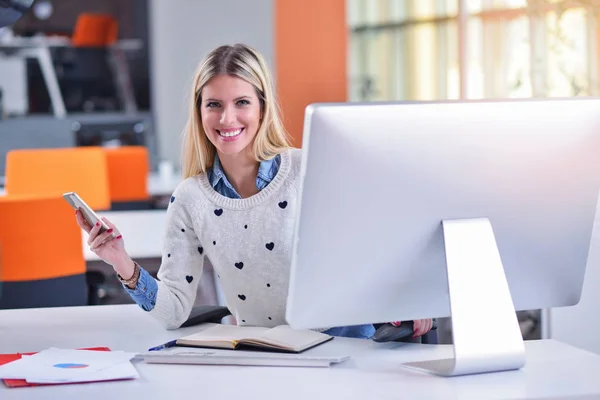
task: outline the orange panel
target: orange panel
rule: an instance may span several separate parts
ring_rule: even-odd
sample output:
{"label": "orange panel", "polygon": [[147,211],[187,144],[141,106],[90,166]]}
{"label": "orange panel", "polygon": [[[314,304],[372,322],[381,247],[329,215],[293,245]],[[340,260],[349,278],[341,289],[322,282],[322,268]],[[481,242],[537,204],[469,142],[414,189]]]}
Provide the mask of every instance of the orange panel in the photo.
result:
{"label": "orange panel", "polygon": [[110,199],[107,164],[104,150],[99,147],[74,147],[76,148],[15,150],[7,152],[6,169],[6,192],[8,196],[31,195],[61,195],[65,192],[76,191],[93,209],[101,210],[110,209]]}
{"label": "orange panel", "polygon": [[347,30],[345,0],[275,0],[275,29],[276,81],[283,110],[285,126],[293,138],[295,146],[300,147],[302,142],[302,133],[305,107],[311,103],[318,102],[344,102],[347,98],[347,74],[346,70],[347,46]]}
{"label": "orange panel", "polygon": [[8,197],[0,197],[0,267],[0,281],[26,281],[55,278],[85,273],[86,265],[83,254],[81,230],[76,224],[74,211],[62,197]]}
{"label": "orange panel", "polygon": [[110,194],[112,202],[123,201],[146,201],[149,197],[147,183],[150,170],[148,149],[143,146],[125,146],[117,148],[109,148],[105,150],[107,158],[109,177]]}

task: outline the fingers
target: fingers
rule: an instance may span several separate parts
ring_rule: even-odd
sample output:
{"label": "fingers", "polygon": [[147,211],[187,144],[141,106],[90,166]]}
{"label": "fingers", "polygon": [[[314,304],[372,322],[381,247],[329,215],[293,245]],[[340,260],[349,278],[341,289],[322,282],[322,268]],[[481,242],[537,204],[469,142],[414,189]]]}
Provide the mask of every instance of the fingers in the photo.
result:
{"label": "fingers", "polygon": [[414,320],[413,325],[413,337],[416,337],[421,336],[422,320]]}
{"label": "fingers", "polygon": [[105,217],[100,218],[106,223],[108,227],[114,229],[112,230],[118,232],[116,226]]}
{"label": "fingers", "polygon": [[101,228],[101,223],[99,222],[97,222],[91,229],[88,233],[89,233],[87,242],[90,247],[91,247],[92,242],[96,239]]}
{"label": "fingers", "polygon": [[93,251],[107,242],[115,238],[116,236],[112,228],[111,228],[99,235],[90,243],[90,247]]}
{"label": "fingers", "polygon": [[90,232],[92,228],[83,217],[80,211],[78,209],[76,212],[76,219],[77,223],[81,229],[88,233]]}
{"label": "fingers", "polygon": [[417,320],[415,321],[414,322],[414,336],[417,337],[423,335],[423,329],[425,325],[426,321],[424,320]]}
{"label": "fingers", "polygon": [[122,239],[121,233],[120,232],[115,225],[111,222],[105,217],[102,217],[102,219],[110,229],[112,229],[113,232],[116,239]]}
{"label": "fingers", "polygon": [[430,331],[432,323],[432,320],[430,319],[426,319],[424,320],[423,321],[422,331],[421,335],[423,335]]}
{"label": "fingers", "polygon": [[432,327],[432,319],[422,319],[420,320],[415,320],[414,323],[413,331],[414,333],[413,337],[418,337],[423,335],[430,331]]}

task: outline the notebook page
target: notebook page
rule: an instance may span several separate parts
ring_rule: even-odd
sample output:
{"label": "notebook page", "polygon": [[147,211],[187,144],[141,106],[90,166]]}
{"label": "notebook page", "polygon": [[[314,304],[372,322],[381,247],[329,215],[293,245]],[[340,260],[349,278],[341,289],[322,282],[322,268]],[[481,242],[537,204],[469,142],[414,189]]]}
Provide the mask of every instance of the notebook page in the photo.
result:
{"label": "notebook page", "polygon": [[181,338],[181,340],[192,341],[237,341],[243,339],[253,339],[260,338],[268,328],[256,327],[252,327],[229,325],[223,325],[219,324],[197,333]]}
{"label": "notebook page", "polygon": [[270,329],[262,334],[261,338],[269,342],[278,344],[296,350],[298,350],[313,346],[330,338],[329,335],[310,330],[296,330],[287,325],[282,325]]}

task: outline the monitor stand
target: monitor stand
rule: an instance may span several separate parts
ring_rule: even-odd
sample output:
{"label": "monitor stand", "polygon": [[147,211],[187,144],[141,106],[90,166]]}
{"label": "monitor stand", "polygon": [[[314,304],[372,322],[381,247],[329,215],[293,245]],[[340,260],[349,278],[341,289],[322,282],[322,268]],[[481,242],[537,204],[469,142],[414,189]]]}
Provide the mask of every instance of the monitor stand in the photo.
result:
{"label": "monitor stand", "polygon": [[509,288],[491,224],[487,218],[448,220],[442,221],[446,259],[453,338],[454,358],[448,359],[408,363],[403,365],[438,375],[452,376],[513,370],[523,367],[525,363],[525,348]]}

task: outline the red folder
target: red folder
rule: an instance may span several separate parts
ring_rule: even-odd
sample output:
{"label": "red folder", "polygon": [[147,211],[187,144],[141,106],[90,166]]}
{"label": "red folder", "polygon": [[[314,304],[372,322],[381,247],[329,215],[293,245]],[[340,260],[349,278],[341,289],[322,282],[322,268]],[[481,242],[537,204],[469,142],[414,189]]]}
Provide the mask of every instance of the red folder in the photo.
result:
{"label": "red folder", "polygon": [[[37,384],[27,383],[26,380],[14,379],[4,379],[3,381],[6,386],[10,388],[19,387],[44,386],[53,385],[68,384],[70,383]],[[27,355],[36,354],[34,353],[18,353],[16,354],[0,354],[0,365],[1,365],[20,359],[22,354]],[[89,348],[79,349],[82,350],[108,351],[110,351],[110,349],[106,347],[97,347],[95,348]]]}

